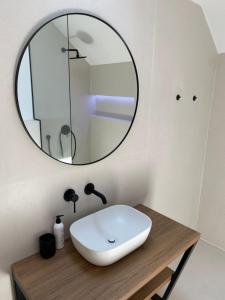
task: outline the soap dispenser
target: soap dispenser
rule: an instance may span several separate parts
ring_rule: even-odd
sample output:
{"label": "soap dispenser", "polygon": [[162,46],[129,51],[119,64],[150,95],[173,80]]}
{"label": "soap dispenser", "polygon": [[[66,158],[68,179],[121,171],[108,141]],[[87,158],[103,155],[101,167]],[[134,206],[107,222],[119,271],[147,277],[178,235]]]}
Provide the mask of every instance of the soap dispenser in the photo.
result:
{"label": "soap dispenser", "polygon": [[56,249],[62,249],[64,246],[64,225],[61,220],[61,217],[65,216],[63,215],[57,215],[56,218],[56,222],[54,223],[53,230],[55,238],[56,244]]}

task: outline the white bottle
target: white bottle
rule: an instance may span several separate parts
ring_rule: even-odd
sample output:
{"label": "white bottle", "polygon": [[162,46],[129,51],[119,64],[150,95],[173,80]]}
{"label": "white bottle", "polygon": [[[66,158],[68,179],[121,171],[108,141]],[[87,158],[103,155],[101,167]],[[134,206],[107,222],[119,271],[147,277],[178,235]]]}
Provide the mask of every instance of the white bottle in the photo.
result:
{"label": "white bottle", "polygon": [[61,220],[61,217],[63,217],[63,215],[60,215],[56,216],[56,221],[53,227],[54,234],[56,243],[56,249],[62,249],[64,246],[64,225]]}

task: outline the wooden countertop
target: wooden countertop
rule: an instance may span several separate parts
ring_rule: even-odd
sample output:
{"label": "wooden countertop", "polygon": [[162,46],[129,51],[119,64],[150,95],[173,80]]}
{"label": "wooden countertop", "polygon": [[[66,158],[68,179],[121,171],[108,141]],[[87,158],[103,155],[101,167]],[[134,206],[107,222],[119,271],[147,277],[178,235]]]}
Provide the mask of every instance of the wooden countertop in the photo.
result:
{"label": "wooden countertop", "polygon": [[157,275],[163,277],[166,283],[166,278],[171,277],[170,270],[166,267],[174,260],[199,240],[200,234],[142,205],[138,205],[136,209],[140,210],[151,218],[153,223],[152,229],[148,238],[144,245],[135,251],[111,266],[103,267],[98,267],[91,264],[81,257],[72,244],[71,240],[67,240],[63,249],[57,251],[55,256],[46,260],[41,258],[39,254],[34,255],[12,265],[12,271],[15,280],[26,298],[30,300],[103,300],[122,300],[130,298],[139,290],[152,280],[151,285],[157,280]]}

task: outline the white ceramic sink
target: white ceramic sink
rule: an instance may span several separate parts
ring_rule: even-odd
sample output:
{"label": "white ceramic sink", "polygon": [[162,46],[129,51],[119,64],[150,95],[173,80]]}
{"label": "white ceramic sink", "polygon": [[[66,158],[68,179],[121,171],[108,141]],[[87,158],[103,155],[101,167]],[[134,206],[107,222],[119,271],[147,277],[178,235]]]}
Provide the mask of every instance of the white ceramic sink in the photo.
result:
{"label": "white ceramic sink", "polygon": [[109,265],[117,261],[143,244],[146,240],[151,230],[152,222],[148,216],[129,206],[125,205],[115,205],[89,215],[73,223],[70,227],[70,232],[72,241],[75,247],[81,255],[94,265],[103,266]]}

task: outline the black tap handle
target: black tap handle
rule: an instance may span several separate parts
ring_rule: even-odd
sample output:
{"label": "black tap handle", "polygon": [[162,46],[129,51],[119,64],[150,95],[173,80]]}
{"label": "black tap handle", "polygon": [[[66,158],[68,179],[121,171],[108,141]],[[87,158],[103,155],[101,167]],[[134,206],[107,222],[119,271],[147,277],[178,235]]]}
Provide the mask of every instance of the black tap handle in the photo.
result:
{"label": "black tap handle", "polygon": [[77,202],[79,198],[79,197],[75,192],[73,189],[69,189],[65,191],[64,196],[64,200],[68,202],[71,201],[73,202],[74,206],[74,214],[76,211],[76,207],[75,202]]}

